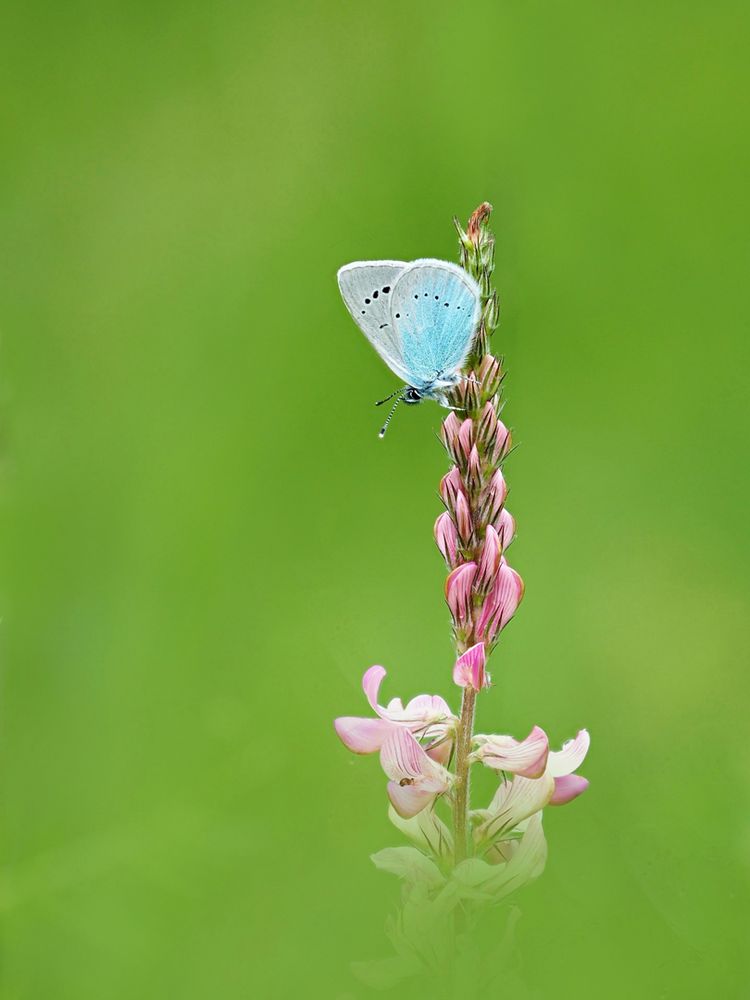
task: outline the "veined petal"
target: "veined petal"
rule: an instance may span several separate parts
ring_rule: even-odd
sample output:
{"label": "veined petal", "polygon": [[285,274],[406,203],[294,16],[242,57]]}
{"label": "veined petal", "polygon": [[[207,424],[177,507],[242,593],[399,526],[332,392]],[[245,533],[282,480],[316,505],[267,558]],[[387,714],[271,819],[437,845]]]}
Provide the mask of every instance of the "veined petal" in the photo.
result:
{"label": "veined petal", "polygon": [[416,696],[408,702],[403,710],[403,720],[392,718],[392,721],[397,721],[425,723],[432,723],[455,718],[452,713],[446,701],[441,696],[424,694]]}
{"label": "veined petal", "polygon": [[[381,764],[387,776],[394,781],[412,781],[424,776],[426,770],[429,775],[429,765],[435,766],[408,729],[398,728],[392,729],[381,748]],[[424,768],[426,760],[428,767]]]}
{"label": "veined petal", "polygon": [[479,642],[464,652],[455,663],[453,674],[453,680],[460,687],[471,687],[478,691],[489,685],[489,677],[485,674],[486,652],[484,642]]}
{"label": "veined petal", "polygon": [[547,847],[542,826],[542,812],[537,812],[528,820],[528,824],[517,849],[505,865],[495,866],[496,874],[493,879],[485,883],[485,888],[491,892],[494,900],[498,901],[528,882],[538,877],[544,870],[547,854]]}
{"label": "veined petal", "polygon": [[474,840],[479,843],[499,840],[525,820],[532,816],[549,803],[555,790],[555,779],[544,773],[541,778],[523,778],[518,775],[511,781],[502,781],[489,808],[490,817],[474,831]]}
{"label": "veined petal", "polygon": [[489,815],[485,820],[474,832],[474,838],[477,843],[491,843],[498,840],[517,827],[520,823],[545,807],[550,801],[555,790],[555,780],[547,774],[543,774],[540,778],[533,779],[516,776],[512,779],[501,782],[488,811]]}
{"label": "veined petal", "polygon": [[571,774],[559,777],[554,779],[554,792],[549,802],[550,805],[560,805],[568,803],[583,793],[589,787],[589,780],[579,775]]}
{"label": "veined petal", "polygon": [[505,771],[531,778],[538,778],[544,774],[548,756],[548,739],[545,732],[539,726],[534,726],[528,736],[520,742],[507,735],[477,735],[474,739],[479,745],[474,757],[493,769]]}
{"label": "veined petal", "polygon": [[346,747],[354,753],[367,754],[380,750],[389,733],[393,730],[392,724],[382,719],[375,719],[351,717],[340,717],[333,722],[337,734]]}
{"label": "veined petal", "polygon": [[408,819],[403,817],[391,806],[389,810],[389,818],[393,825],[421,849],[429,851],[433,856],[441,858],[451,857],[453,853],[453,836],[448,828],[433,810],[424,809],[415,816]]}
{"label": "veined petal", "polygon": [[587,730],[583,729],[578,732],[575,738],[565,743],[560,751],[550,753],[548,767],[549,773],[556,778],[569,775],[576,771],[585,758],[590,746],[590,737]]}
{"label": "veined petal", "polygon": [[391,803],[395,811],[403,818],[409,819],[415,816],[432,803],[437,795],[436,791],[423,788],[415,784],[407,784],[403,785],[395,781],[389,781],[387,787],[387,792]]}

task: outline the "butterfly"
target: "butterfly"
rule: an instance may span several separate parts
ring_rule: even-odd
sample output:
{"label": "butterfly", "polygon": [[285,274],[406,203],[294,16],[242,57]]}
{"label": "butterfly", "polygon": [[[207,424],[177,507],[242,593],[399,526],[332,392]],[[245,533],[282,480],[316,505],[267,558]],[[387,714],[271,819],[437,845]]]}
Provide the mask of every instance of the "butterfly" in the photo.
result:
{"label": "butterfly", "polygon": [[457,265],[436,259],[420,259],[410,263],[397,261],[361,261],[348,264],[339,269],[337,277],[342,298],[352,317],[386,364],[406,384],[376,405],[398,396],[379,434],[382,439],[398,403],[415,404],[430,398],[448,406],[448,394],[462,379],[461,370],[471,349],[480,314],[480,295],[478,285],[470,275]]}

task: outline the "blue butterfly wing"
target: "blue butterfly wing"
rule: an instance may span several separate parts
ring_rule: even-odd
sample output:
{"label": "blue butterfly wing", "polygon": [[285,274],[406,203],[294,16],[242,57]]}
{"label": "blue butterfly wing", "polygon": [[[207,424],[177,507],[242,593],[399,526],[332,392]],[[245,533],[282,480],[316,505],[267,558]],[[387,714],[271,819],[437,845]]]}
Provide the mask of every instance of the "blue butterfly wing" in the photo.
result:
{"label": "blue butterfly wing", "polygon": [[461,268],[448,262],[428,259],[413,262],[404,269],[395,281],[391,297],[391,324],[401,344],[401,362],[411,385],[418,389],[428,388],[437,378],[454,375],[462,366],[469,352],[478,325],[480,310],[479,288],[474,280]]}

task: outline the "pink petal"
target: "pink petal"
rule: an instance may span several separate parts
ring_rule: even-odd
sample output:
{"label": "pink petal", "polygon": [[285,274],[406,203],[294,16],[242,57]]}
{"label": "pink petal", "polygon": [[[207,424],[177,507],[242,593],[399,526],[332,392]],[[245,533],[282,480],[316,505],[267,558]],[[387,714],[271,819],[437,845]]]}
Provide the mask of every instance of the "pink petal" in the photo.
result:
{"label": "pink petal", "polygon": [[[402,710],[404,723],[414,722],[420,724],[454,718],[448,705],[442,697],[435,695],[428,695],[424,694],[416,696],[407,703],[406,707]],[[391,721],[400,721],[393,718]]]}
{"label": "pink petal", "polygon": [[408,729],[400,728],[393,728],[381,748],[381,764],[387,776],[394,781],[409,780],[422,777],[425,769],[423,759],[427,757],[424,751]]}
{"label": "pink petal", "polygon": [[468,459],[473,443],[473,423],[470,418],[466,418],[462,423],[459,432],[459,441],[464,457]]}
{"label": "pink petal", "polygon": [[477,568],[475,562],[468,562],[459,566],[449,574],[446,580],[445,587],[446,600],[449,606],[454,622],[459,626],[469,621],[471,610],[471,590]]}
{"label": "pink petal", "polygon": [[530,778],[539,778],[545,771],[548,755],[548,739],[546,733],[536,725],[524,740],[520,742],[509,736],[477,736],[480,746],[477,755],[486,765],[494,769],[517,774]]}
{"label": "pink petal", "polygon": [[468,500],[463,493],[459,493],[456,498],[454,510],[457,529],[460,537],[465,544],[470,540],[473,527]]}
{"label": "pink petal", "polygon": [[444,738],[439,740],[427,747],[425,751],[432,760],[443,766],[447,766],[452,752],[453,744],[453,739]]}
{"label": "pink petal", "polygon": [[518,573],[509,566],[503,558],[493,587],[485,601],[476,624],[476,632],[489,642],[493,642],[497,634],[504,628],[515,612],[523,596],[524,590],[523,582]]}
{"label": "pink petal", "polygon": [[560,751],[549,753],[549,773],[555,778],[569,775],[576,771],[585,758],[590,746],[590,737],[587,730],[581,729],[574,739],[565,743]]}
{"label": "pink petal", "polygon": [[367,670],[363,676],[362,683],[363,690],[372,709],[379,714],[378,698],[380,686],[387,672],[384,667],[378,665],[374,665]]}
{"label": "pink petal", "polygon": [[503,552],[512,543],[516,530],[516,526],[514,518],[506,508],[503,508],[497,521],[497,531]]}
{"label": "pink petal", "polygon": [[554,779],[555,785],[555,790],[549,802],[550,805],[560,805],[568,803],[583,793],[589,787],[589,781],[584,777],[574,774],[569,774]]}
{"label": "pink petal", "polygon": [[448,566],[453,566],[456,562],[458,539],[456,528],[450,515],[445,511],[437,519],[435,523],[434,531],[436,543],[440,551]]}
{"label": "pink petal", "polygon": [[393,730],[392,724],[384,720],[352,717],[340,717],[335,720],[334,725],[337,734],[347,748],[356,754],[367,754],[380,750],[389,733]]}
{"label": "pink petal", "polygon": [[497,532],[492,525],[487,525],[485,539],[481,552],[476,580],[477,589],[488,590],[493,583],[500,566],[501,554],[501,543]]}
{"label": "pink petal", "polygon": [[410,818],[418,814],[435,799],[436,795],[434,791],[425,790],[413,785],[401,785],[395,781],[390,781],[387,786],[387,793],[395,811],[403,818]]}
{"label": "pink petal", "polygon": [[454,667],[453,680],[460,687],[471,687],[478,691],[489,684],[489,680],[485,673],[486,654],[484,643],[480,642],[471,647],[458,658]]}

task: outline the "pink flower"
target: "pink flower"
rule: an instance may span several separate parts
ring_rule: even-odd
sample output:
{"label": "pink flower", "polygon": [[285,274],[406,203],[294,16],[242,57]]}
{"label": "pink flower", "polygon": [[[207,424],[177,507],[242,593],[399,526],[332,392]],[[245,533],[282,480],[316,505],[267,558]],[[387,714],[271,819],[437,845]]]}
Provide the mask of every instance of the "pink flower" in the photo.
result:
{"label": "pink flower", "polygon": [[547,766],[549,747],[547,735],[540,727],[534,726],[528,736],[521,742],[508,735],[475,735],[474,740],[478,747],[472,756],[476,760],[480,760],[486,765],[496,770],[516,774],[533,779],[540,778],[545,772]]}
{"label": "pink flower", "polygon": [[471,687],[477,691],[489,686],[491,681],[490,675],[485,672],[486,654],[484,644],[480,642],[471,647],[462,654],[455,663],[453,674],[453,680],[459,687]]}
{"label": "pink flower", "polygon": [[[583,762],[590,744],[590,738],[587,730],[581,730],[574,739],[564,744],[560,751],[548,753],[542,774],[529,775],[517,770],[512,778],[504,778],[487,810],[476,810],[475,817],[481,821],[475,826],[474,841],[483,849],[488,860],[497,863],[507,859],[508,849],[513,850],[513,842],[506,839],[511,832],[520,828],[547,805],[561,805],[580,795],[589,786],[586,779],[573,773]],[[513,768],[498,766],[499,757],[492,756],[492,747],[503,749],[510,737],[482,736],[474,739],[485,741],[474,754],[475,759],[480,759],[488,766],[508,772]],[[535,728],[525,742],[535,733],[546,737],[541,729]]]}
{"label": "pink flower", "polygon": [[394,728],[383,744],[380,757],[383,769],[390,780],[387,787],[388,794],[393,807],[400,816],[407,819],[416,815],[450,787],[451,775],[445,768],[431,759],[409,730],[402,728]]}
{"label": "pink flower", "polygon": [[409,701],[405,707],[399,698],[392,699],[385,708],[378,703],[379,688],[387,671],[381,666],[377,665],[368,669],[363,676],[362,686],[368,701],[378,718],[339,717],[334,723],[337,734],[347,748],[356,753],[367,754],[380,750],[388,737],[396,730],[407,730],[430,742],[431,752],[441,757],[450,752],[450,742],[447,738],[453,731],[456,719],[446,702],[439,696],[419,695]]}
{"label": "pink flower", "polygon": [[509,566],[503,557],[493,586],[484,603],[476,623],[476,634],[488,643],[492,643],[501,630],[506,626],[515,612],[523,596],[524,584],[519,574]]}

